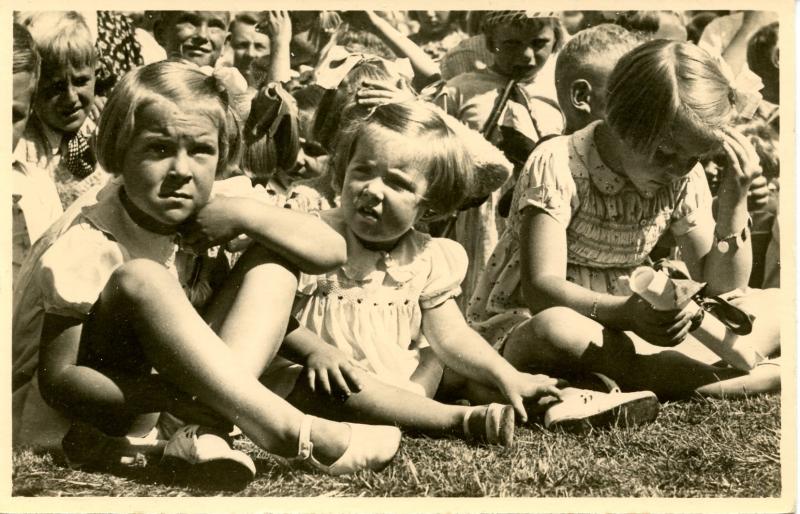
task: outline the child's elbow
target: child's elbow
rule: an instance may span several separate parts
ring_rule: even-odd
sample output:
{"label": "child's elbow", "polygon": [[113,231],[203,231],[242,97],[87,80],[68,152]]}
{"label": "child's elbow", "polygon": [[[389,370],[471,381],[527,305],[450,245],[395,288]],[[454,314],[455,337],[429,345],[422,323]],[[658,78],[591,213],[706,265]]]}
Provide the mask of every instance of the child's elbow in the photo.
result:
{"label": "child's elbow", "polygon": [[327,237],[318,239],[317,247],[318,251],[314,252],[312,259],[308,259],[301,271],[308,274],[319,274],[329,272],[342,266],[347,261],[347,250],[345,241],[343,237],[337,233],[332,231]]}

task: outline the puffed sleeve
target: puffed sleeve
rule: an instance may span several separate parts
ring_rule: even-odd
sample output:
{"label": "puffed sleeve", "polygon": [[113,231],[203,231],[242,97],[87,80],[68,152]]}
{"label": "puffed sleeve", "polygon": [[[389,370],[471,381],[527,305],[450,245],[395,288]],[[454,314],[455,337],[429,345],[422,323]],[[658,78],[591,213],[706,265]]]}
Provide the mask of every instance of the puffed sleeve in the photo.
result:
{"label": "puffed sleeve", "polygon": [[701,225],[713,227],[715,224],[712,213],[712,196],[702,166],[698,163],[688,176],[686,184],[672,214],[671,219],[670,231],[676,236],[683,236]]}
{"label": "puffed sleeve", "polygon": [[515,203],[517,211],[521,211],[530,206],[540,209],[551,216],[566,228],[570,222],[574,204],[577,200],[577,193],[576,186],[569,167],[568,138],[564,137],[557,137],[542,144],[534,150],[524,167],[517,184],[515,195]]}
{"label": "puffed sleeve", "polygon": [[120,245],[110,240],[100,232],[82,223],[70,228],[42,255],[36,279],[42,292],[45,312],[73,318],[84,318],[97,300],[113,271],[126,260]]}
{"label": "puffed sleeve", "polygon": [[468,263],[468,258],[465,250],[458,242],[444,238],[432,238],[428,244],[427,250],[430,263],[430,274],[420,296],[420,306],[424,309],[429,309],[439,306],[447,300],[458,296],[461,292],[460,285],[466,274]]}

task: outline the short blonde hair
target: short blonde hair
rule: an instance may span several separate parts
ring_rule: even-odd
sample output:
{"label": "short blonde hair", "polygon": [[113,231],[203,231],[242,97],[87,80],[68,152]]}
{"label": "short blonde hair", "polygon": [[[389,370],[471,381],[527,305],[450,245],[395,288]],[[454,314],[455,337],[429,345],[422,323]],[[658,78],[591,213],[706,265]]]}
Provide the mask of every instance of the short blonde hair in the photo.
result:
{"label": "short blonde hair", "polygon": [[29,11],[16,13],[15,17],[17,21],[28,29],[36,44],[41,60],[43,69],[54,67],[64,68],[68,65],[79,67],[89,66],[93,68],[96,62],[96,55],[93,38],[88,26],[83,16],[75,11]]}
{"label": "short blonde hair", "polygon": [[358,105],[351,106],[344,115],[344,127],[341,132],[333,159],[334,184],[339,188],[343,186],[346,170],[365,131],[371,127],[380,127],[412,139],[424,140],[425,144],[416,147],[428,181],[428,187],[425,197],[425,205],[429,211],[428,218],[443,216],[455,211],[469,198],[475,187],[475,165],[463,141],[447,123],[438,108],[422,100],[410,100],[405,102],[384,104],[369,109]]}
{"label": "short blonde hair", "polygon": [[217,166],[217,176],[222,176],[230,164],[237,163],[241,152],[241,123],[224,88],[216,78],[205,74],[193,65],[176,61],[161,61],[150,64],[127,73],[113,90],[102,113],[98,127],[97,150],[98,161],[104,169],[115,175],[121,173],[124,156],[131,140],[141,127],[137,127],[137,118],[145,107],[161,101],[169,101],[181,107],[191,106],[215,120],[219,129],[219,160]]}
{"label": "short blonde hair", "polygon": [[655,40],[643,44],[622,57],[615,67],[609,79],[606,112],[606,120],[618,135],[637,151],[648,154],[653,152],[659,143],[677,129],[710,144],[720,140],[717,131],[731,122],[734,114],[734,91],[718,64],[708,53],[693,44],[663,40]]}

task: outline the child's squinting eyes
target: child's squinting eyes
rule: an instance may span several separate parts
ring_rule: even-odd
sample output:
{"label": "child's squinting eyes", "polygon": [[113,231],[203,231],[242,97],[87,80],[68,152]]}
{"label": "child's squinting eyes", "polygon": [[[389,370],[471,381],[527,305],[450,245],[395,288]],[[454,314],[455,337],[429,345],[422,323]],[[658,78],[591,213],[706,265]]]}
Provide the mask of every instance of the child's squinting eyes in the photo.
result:
{"label": "child's squinting eyes", "polygon": [[[416,193],[416,185],[411,179],[401,172],[390,171],[382,177],[383,182],[391,188],[398,191],[405,192]],[[351,169],[351,173],[355,178],[364,179],[370,178],[376,175],[374,169],[368,166],[357,166]]]}

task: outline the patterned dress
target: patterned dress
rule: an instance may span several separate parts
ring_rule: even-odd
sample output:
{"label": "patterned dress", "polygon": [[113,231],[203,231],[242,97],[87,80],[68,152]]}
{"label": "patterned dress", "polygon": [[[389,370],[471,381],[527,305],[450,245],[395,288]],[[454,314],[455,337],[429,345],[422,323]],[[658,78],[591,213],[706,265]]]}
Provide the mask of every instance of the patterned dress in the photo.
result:
{"label": "patterned dress", "polygon": [[594,131],[600,122],[596,122],[569,136],[561,136],[542,143],[530,157],[517,183],[508,224],[478,283],[467,309],[467,321],[495,346],[500,346],[515,327],[531,317],[521,290],[520,233],[524,209],[531,206],[541,209],[564,227],[567,237],[567,280],[597,292],[618,295],[632,294],[625,282],[619,280],[645,261],[658,240],[668,229],[675,237],[685,234],[702,224],[712,224],[711,197],[702,167],[698,165],[684,178],[664,186],[651,197],[643,197],[625,177],[616,174],[600,160],[594,141]]}

